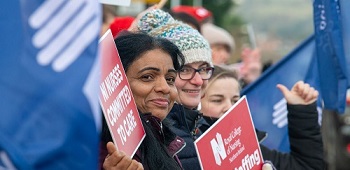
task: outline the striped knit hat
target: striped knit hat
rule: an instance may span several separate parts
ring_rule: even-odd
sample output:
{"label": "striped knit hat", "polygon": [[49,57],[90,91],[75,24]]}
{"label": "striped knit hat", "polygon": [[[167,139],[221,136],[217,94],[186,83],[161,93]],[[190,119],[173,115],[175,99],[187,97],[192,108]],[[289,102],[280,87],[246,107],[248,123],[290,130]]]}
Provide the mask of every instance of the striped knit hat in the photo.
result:
{"label": "striped knit hat", "polygon": [[163,11],[159,9],[155,9],[148,12],[143,15],[138,23],[138,29],[152,36],[165,38],[173,42],[181,51],[185,57],[185,64],[197,62],[207,62],[210,66],[214,65],[212,63],[211,51],[209,43],[204,38],[199,32],[188,25],[172,18],[169,13]]}

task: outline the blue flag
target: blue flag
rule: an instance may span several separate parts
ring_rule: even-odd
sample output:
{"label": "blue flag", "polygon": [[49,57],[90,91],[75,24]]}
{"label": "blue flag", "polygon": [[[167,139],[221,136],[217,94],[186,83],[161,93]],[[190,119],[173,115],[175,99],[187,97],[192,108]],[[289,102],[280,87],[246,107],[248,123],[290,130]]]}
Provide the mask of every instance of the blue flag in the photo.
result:
{"label": "blue flag", "polygon": [[241,95],[246,95],[248,100],[254,124],[256,128],[267,132],[272,135],[268,136],[263,143],[267,146],[273,149],[277,149],[280,151],[289,151],[289,142],[287,130],[287,123],[288,125],[286,102],[282,93],[276,87],[277,84],[282,84],[291,89],[297,81],[302,80],[308,83],[317,89],[319,88],[317,77],[317,65],[315,64],[315,54],[314,56],[315,46],[314,37],[311,36],[292,52],[262,74],[260,78],[242,90]]}
{"label": "blue flag", "polygon": [[[313,7],[314,5],[314,21],[315,33],[317,60],[318,67],[323,69],[319,69],[320,87],[320,91],[323,97],[324,105],[325,109],[333,110],[339,113],[344,113],[346,101],[346,92],[350,85],[349,68],[348,69],[350,60],[349,51],[347,51],[347,57],[344,49],[350,49],[349,39],[344,43],[345,38],[344,34],[350,34],[344,32],[349,32],[349,18],[342,18],[343,15],[348,17],[350,12],[349,7],[349,1],[341,1],[346,4],[341,4],[339,0],[314,0]],[[346,42],[347,47],[343,47]],[[343,29],[347,26],[347,30]]]}
{"label": "blue flag", "polygon": [[287,127],[287,116],[286,103],[281,92],[275,88],[277,83],[283,84],[290,88],[299,80],[303,80],[308,83],[320,92],[318,103],[318,110],[320,115],[323,107],[343,113],[344,111],[346,99],[346,91],[349,86],[350,78],[350,32],[344,30],[350,30],[350,10],[345,7],[350,7],[350,1],[344,0],[334,0],[330,1],[324,0],[314,0],[314,7],[315,35],[309,38],[292,52],[268,70],[256,81],[242,90],[242,95],[247,95],[254,123],[258,129],[264,130],[273,135],[269,136],[264,142],[265,145],[273,149],[277,149],[281,151],[290,151]]}
{"label": "blue flag", "polygon": [[13,0],[11,1],[1,1],[0,20],[1,25],[0,30],[0,66],[1,70],[0,83],[0,111],[1,115],[0,122],[0,169],[97,169],[100,117],[98,101],[99,64],[97,55],[98,47],[98,39],[101,21],[100,6],[96,0],[54,0],[50,1],[38,0]]}
{"label": "blue flag", "polygon": [[349,10],[350,5],[350,1],[348,0],[340,0],[340,5],[341,3],[340,9],[342,12],[341,14],[342,30],[344,50],[346,60],[347,72],[347,77],[349,85],[350,85],[350,30],[350,8]]}

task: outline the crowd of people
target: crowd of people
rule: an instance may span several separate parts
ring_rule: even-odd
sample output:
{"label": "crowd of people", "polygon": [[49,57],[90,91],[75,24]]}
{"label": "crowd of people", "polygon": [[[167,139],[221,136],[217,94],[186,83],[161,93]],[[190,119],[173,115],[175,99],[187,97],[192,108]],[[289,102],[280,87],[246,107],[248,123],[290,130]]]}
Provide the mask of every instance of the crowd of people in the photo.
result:
{"label": "crowd of people", "polygon": [[[225,30],[213,24],[211,12],[201,7],[179,6],[168,12],[155,7],[151,7],[133,19],[123,20],[119,16],[110,25],[120,57],[146,132],[146,137],[132,159],[116,149],[112,141],[111,136],[105,121],[101,137],[100,154],[100,169],[201,169],[194,142],[234,104],[239,100],[241,88],[252,82],[259,77],[262,67],[258,49],[247,49],[242,52],[242,62],[239,68],[228,65],[228,61],[235,48],[234,38]],[[260,144],[261,149],[265,162],[262,169],[325,169],[326,165],[323,158],[323,145],[316,104],[318,93],[312,86],[299,80],[290,90],[282,84],[277,85],[287,102],[288,116],[288,128],[291,152],[287,153],[272,150]],[[267,137],[267,133],[256,129],[257,138],[260,142]]]}
{"label": "crowd of people", "polygon": [[[3,142],[0,146],[0,169],[72,169],[70,163],[78,164],[77,169],[97,169],[112,170],[197,170],[203,169],[203,163],[196,144],[202,137],[207,137],[210,131],[223,120],[229,111],[242,100],[241,91],[255,86],[245,87],[255,82],[265,69],[260,50],[250,48],[238,49],[234,37],[225,29],[215,24],[212,12],[202,7],[180,5],[167,10],[157,3],[135,16],[116,16],[114,6],[103,5],[102,26],[99,21],[94,23],[97,29],[89,29],[95,31],[93,43],[84,49],[91,60],[91,67],[81,69],[87,72],[91,71],[84,81],[79,82],[79,89],[72,88],[72,92],[79,91],[79,97],[61,96],[61,90],[54,92],[63,103],[67,103],[67,99],[71,100],[72,111],[68,112],[63,104],[56,105],[51,95],[28,97],[29,103],[21,99],[5,93],[4,98],[13,101],[17,100],[18,105],[10,105],[15,111],[8,111],[5,117],[14,113],[21,106],[24,111],[18,117],[35,116],[31,123],[38,124],[37,128],[45,129],[50,126],[57,129],[47,129],[47,133],[40,134],[23,120],[15,116],[4,119],[6,125],[19,123],[21,133],[11,131],[17,127],[4,125],[7,135],[17,134],[8,139],[0,133]],[[333,111],[323,110],[322,127],[320,123],[320,112],[317,107],[319,92],[309,84],[299,80],[290,89],[283,84],[273,84],[282,95],[287,117],[286,128],[290,151],[286,152],[269,148],[263,141],[272,136],[277,135],[251,125],[251,131],[255,138],[249,140],[255,142],[262,160],[258,164],[262,170],[296,170],[349,169],[350,163],[350,89],[348,89],[347,108],[343,116]],[[131,156],[118,146],[108,120],[111,115],[98,112],[104,109],[103,103],[98,104],[99,97],[88,94],[87,87],[92,89],[90,82],[101,83],[98,76],[101,71],[97,68],[106,66],[103,59],[98,58],[98,37],[102,37],[110,31],[113,37],[112,48],[117,47],[122,67],[111,65],[124,69],[125,75],[118,70],[118,74],[123,76],[123,81],[127,78],[128,100],[135,104],[140,121],[144,135]],[[54,90],[55,86],[43,84],[43,86],[32,85],[33,91],[13,88],[16,93],[34,93],[41,89],[43,94]],[[87,109],[97,111],[92,115],[80,116],[74,113],[90,113],[84,109],[88,103],[87,99],[95,98],[95,105]],[[56,7],[63,8],[68,11],[69,7],[79,10],[87,6],[92,8],[90,4],[75,5],[56,3]],[[213,139],[207,153],[222,152],[221,146],[212,146],[217,141]],[[233,64],[231,59],[235,51],[240,51],[240,60]],[[45,121],[40,119],[55,109],[59,110]],[[84,107],[77,108],[74,102],[83,98]],[[250,169],[252,158],[246,154],[249,166],[235,169]],[[77,49],[70,43],[63,45],[75,53]],[[36,17],[30,16],[28,24],[36,24]],[[113,111],[123,114],[119,107],[123,107],[117,103]],[[235,139],[231,135],[224,140],[226,145]],[[61,138],[72,141],[72,136],[80,139],[71,144]],[[241,161],[234,158],[229,161],[230,166]],[[20,58],[37,55],[29,47],[24,53],[33,52],[33,54]],[[77,127],[83,127],[85,131],[69,128],[71,124]],[[34,14],[40,16],[44,10],[40,4],[39,12]],[[55,22],[65,13],[54,11],[62,15],[56,15]],[[100,13],[95,11],[94,20],[98,20]],[[62,24],[73,21],[64,17]],[[100,86],[91,91],[96,92],[104,87]],[[12,80],[17,83],[24,75]],[[33,112],[26,107],[34,104]],[[229,119],[232,124],[242,121]],[[66,130],[68,135],[55,132]],[[66,87],[73,85],[69,83],[61,82]],[[49,26],[38,26],[46,28],[55,25],[49,22]],[[28,149],[26,154],[21,153],[23,148]],[[34,33],[32,41],[39,39]],[[123,122],[130,127],[133,122]],[[39,87],[49,86],[51,87],[43,90]],[[72,120],[78,120],[83,124],[77,124]],[[16,138],[24,138],[15,144]],[[110,74],[108,78],[119,79]],[[251,147],[250,143],[241,143],[246,146]],[[54,7],[45,2],[45,7]],[[52,77],[63,73],[55,72]],[[83,140],[87,141],[90,145],[84,145]],[[28,62],[20,61],[27,67]],[[32,138],[36,138],[37,142],[31,142]],[[33,79],[26,79],[22,82],[28,82]],[[34,133],[29,135],[21,135],[29,132]],[[119,90],[108,87],[110,91]],[[220,128],[216,135],[223,132]],[[20,23],[26,26],[26,20]],[[59,127],[56,121],[64,125]],[[84,134],[93,131],[93,135]],[[69,80],[78,78],[74,75]],[[62,113],[67,113],[63,120]],[[93,162],[90,167],[86,162]],[[63,149],[64,145],[64,152],[55,152]],[[22,49],[28,46],[27,41]],[[57,80],[68,80],[63,77]],[[81,61],[75,65],[86,63]],[[40,158],[39,162],[32,158]],[[80,126],[94,124],[95,126]],[[43,115],[34,112],[45,113]],[[13,73],[20,75],[17,71]]]}

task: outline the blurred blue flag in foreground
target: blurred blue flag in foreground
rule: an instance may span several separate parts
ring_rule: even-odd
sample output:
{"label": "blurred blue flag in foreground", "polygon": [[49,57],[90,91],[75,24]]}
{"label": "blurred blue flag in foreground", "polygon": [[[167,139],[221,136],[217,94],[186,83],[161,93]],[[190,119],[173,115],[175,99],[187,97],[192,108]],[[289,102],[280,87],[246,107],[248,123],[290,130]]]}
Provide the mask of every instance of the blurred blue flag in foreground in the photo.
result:
{"label": "blurred blue flag in foreground", "polygon": [[94,0],[54,0],[50,1],[36,0],[14,0],[12,1],[1,1],[0,20],[1,25],[0,30],[0,66],[1,70],[0,83],[0,110],[1,114],[0,125],[0,169],[97,169],[100,117],[98,101],[99,64],[97,55],[98,47],[98,39],[101,21],[100,3]]}
{"label": "blurred blue flag in foreground", "polygon": [[[332,1],[322,2],[315,0],[314,2],[315,12],[315,35],[310,37],[292,52],[264,73],[259,79],[242,90],[242,95],[246,95],[249,103],[254,123],[257,128],[266,131],[271,135],[264,142],[265,146],[282,151],[290,151],[287,127],[288,122],[287,117],[286,103],[281,92],[276,88],[276,84],[280,83],[285,85],[290,89],[297,81],[302,80],[314,87],[321,93],[318,101],[319,113],[321,113],[322,103],[324,103],[325,108],[338,111],[340,113],[344,112],[346,97],[346,90],[349,84],[350,50],[350,32],[341,30],[350,30],[350,10],[344,8],[350,6],[350,1],[345,0],[341,1],[341,7],[337,0]],[[325,26],[324,30],[316,30],[321,26]]]}
{"label": "blurred blue flag in foreground", "polygon": [[[317,61],[318,66],[320,69],[318,70],[320,79],[320,92],[322,93],[325,109],[337,111],[339,113],[344,113],[346,101],[346,92],[350,84],[350,78],[349,63],[350,61],[349,50],[346,55],[345,49],[349,49],[349,37],[345,37],[345,34],[349,34],[350,18],[345,18],[350,16],[350,5],[349,1],[329,0],[314,0],[313,7],[314,5],[314,21],[315,33]],[[347,43],[347,47],[343,45]],[[346,27],[348,29],[342,29]]]}

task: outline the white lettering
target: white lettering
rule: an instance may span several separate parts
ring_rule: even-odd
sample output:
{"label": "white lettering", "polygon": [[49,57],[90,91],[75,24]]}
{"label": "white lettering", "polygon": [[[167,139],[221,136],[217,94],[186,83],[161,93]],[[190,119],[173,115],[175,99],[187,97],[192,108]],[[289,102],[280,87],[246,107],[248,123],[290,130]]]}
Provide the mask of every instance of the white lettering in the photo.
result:
{"label": "white lettering", "polygon": [[123,146],[126,141],[126,135],[124,127],[121,125],[120,124],[117,130],[118,133],[122,142],[122,144]]}
{"label": "white lettering", "polygon": [[225,146],[226,145],[227,145],[236,137],[241,135],[241,130],[242,132],[241,127],[240,125],[239,127],[235,128],[230,134],[227,138],[224,139]]}
{"label": "white lettering", "polygon": [[114,125],[125,109],[131,101],[131,93],[128,87],[128,86],[125,85],[123,89],[120,92],[107,110],[107,116],[111,126],[115,126]]}
{"label": "white lettering", "polygon": [[259,165],[261,162],[259,154],[258,149],[256,149],[253,154],[249,155],[250,154],[244,155],[246,156],[242,159],[242,163],[241,166],[235,168],[235,170],[247,170],[252,169],[255,165]]}
{"label": "white lettering", "polygon": [[105,103],[107,101],[109,97],[107,91],[106,92],[106,87],[104,83],[102,82],[100,85],[100,89]]}
{"label": "white lettering", "polygon": [[133,115],[133,111],[131,110],[124,121],[124,126],[126,130],[128,136],[130,136],[132,132],[135,128],[136,127],[136,123],[135,119]]}
{"label": "white lettering", "polygon": [[321,19],[319,27],[321,31],[322,30],[326,29],[327,25],[326,19],[326,15],[325,12],[326,14],[324,7],[325,9],[324,5],[319,5],[318,8],[322,10],[319,11],[322,12],[318,15],[320,15],[320,19]]}
{"label": "white lettering", "polygon": [[130,110],[130,111],[126,117],[124,121],[123,119],[123,125],[120,125],[117,131],[121,139],[123,146],[126,143],[127,139],[132,133],[136,127],[137,126],[134,115],[132,110]]}
{"label": "white lettering", "polygon": [[123,78],[121,70],[119,69],[119,65],[117,64],[100,85],[100,89],[102,93],[104,101],[106,102],[114,91],[116,90],[118,86],[123,80]]}
{"label": "white lettering", "polygon": [[221,159],[223,160],[227,157],[224,146],[223,140],[221,134],[217,133],[216,136],[216,141],[215,138],[210,141],[212,149],[215,159],[215,161],[217,165],[221,165]]}
{"label": "white lettering", "polygon": [[229,159],[230,163],[231,163],[245,150],[245,146],[243,144],[242,147],[239,148],[237,152],[232,155]]}

